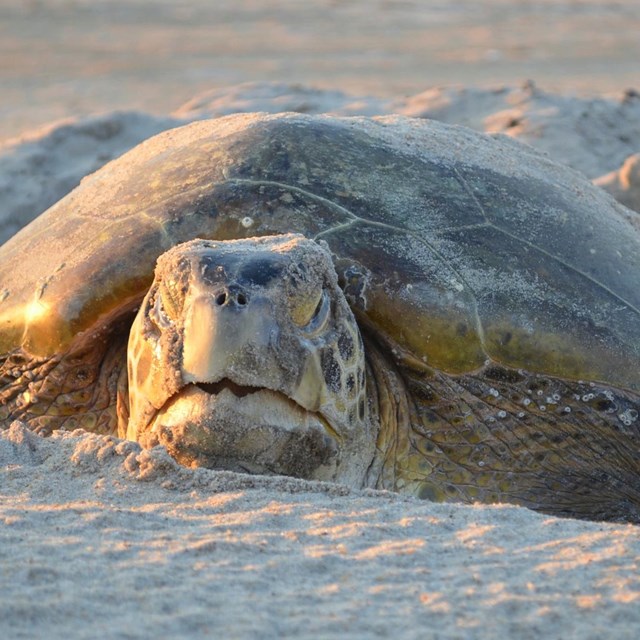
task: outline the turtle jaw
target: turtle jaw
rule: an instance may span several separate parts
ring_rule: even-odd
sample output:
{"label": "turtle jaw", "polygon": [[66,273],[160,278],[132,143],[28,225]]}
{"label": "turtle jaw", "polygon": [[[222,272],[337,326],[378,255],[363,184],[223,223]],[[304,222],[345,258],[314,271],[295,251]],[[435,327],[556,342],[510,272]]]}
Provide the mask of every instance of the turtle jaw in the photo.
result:
{"label": "turtle jaw", "polygon": [[283,393],[264,388],[244,387],[224,379],[219,383],[188,384],[170,398],[152,419],[141,441],[144,446],[162,444],[178,462],[186,466],[211,468],[254,473],[275,474],[322,480],[334,479],[340,456],[340,437],[321,414],[308,411]]}

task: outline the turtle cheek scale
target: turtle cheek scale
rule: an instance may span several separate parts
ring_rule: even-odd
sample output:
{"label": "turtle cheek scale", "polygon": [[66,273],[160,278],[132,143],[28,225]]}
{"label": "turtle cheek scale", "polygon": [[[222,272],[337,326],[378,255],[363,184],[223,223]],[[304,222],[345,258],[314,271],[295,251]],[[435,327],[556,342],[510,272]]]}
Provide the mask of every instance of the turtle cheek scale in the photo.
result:
{"label": "turtle cheek scale", "polygon": [[[216,242],[197,240],[174,247],[159,259],[154,282],[131,328],[128,351],[130,416],[128,425],[120,425],[120,433],[148,447],[162,443],[181,464],[338,481],[353,486],[361,486],[374,454],[377,429],[365,408],[364,353],[356,322],[338,284],[329,254],[313,241],[291,234],[243,241]],[[185,282],[180,301],[173,286],[171,306],[162,304],[164,278]]]}

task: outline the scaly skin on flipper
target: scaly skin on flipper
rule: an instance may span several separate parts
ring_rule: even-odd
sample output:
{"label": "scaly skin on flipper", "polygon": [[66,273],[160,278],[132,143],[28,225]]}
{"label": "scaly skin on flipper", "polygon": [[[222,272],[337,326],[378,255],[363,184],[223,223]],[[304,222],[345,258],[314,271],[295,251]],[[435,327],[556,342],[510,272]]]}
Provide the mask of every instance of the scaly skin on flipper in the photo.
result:
{"label": "scaly skin on flipper", "polygon": [[411,427],[406,431],[407,452],[397,457],[397,490],[437,501],[450,500],[468,502],[513,502],[556,515],[640,522],[640,458],[638,454],[640,427],[634,419],[640,407],[638,395],[598,384],[558,379],[490,365],[473,374],[453,377],[414,371],[408,368],[403,371],[408,396],[412,402]]}
{"label": "scaly skin on flipper", "polygon": [[[640,237],[613,201],[576,174],[512,142],[430,122],[391,118],[373,120],[289,115],[251,115],[197,123],[155,137],[86,179],[81,186],[0,249],[0,421],[22,420],[44,433],[63,427],[119,432],[152,444],[160,440],[182,462],[322,478],[413,493],[435,499],[509,501],[564,515],[637,521],[640,501],[640,287]],[[312,273],[316,245],[333,260],[323,270],[331,314],[348,304],[354,315],[346,334],[364,355],[366,375],[355,396],[366,386],[366,417],[341,421],[315,411],[295,394],[304,375],[293,365],[305,362],[290,324],[312,303],[303,299],[284,317],[273,302],[288,297],[279,279],[265,287],[252,280],[253,296],[265,300],[261,312],[238,325],[218,313],[213,281],[187,279],[177,297],[153,278],[166,282],[167,263],[178,254],[193,267],[204,253],[231,274],[234,250],[227,240],[289,234],[302,234],[295,268]],[[334,341],[305,385],[322,391],[335,408],[354,366]],[[253,336],[280,335],[279,352],[293,364],[276,381],[277,362]],[[155,326],[159,336],[151,359],[142,346]],[[240,302],[238,282],[229,282],[225,300]],[[171,308],[179,299],[188,313],[158,309],[159,298]],[[168,418],[147,430],[154,410]],[[126,340],[130,340],[130,372],[125,369]],[[334,372],[340,372],[341,390],[331,388]],[[260,354],[264,367],[242,355]],[[279,239],[265,238],[264,247],[278,246]],[[199,237],[206,244],[179,245]],[[170,394],[154,398],[155,386]],[[308,354],[320,349],[311,339]]]}

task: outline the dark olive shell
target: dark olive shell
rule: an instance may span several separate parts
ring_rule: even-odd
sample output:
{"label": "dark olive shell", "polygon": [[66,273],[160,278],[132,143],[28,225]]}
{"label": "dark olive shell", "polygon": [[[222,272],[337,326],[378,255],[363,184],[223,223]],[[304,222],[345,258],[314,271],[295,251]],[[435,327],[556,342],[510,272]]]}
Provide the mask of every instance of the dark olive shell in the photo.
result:
{"label": "dark olive shell", "polygon": [[0,248],[0,353],[22,347],[29,354],[46,357],[69,350],[77,340],[108,332],[126,322],[150,284],[157,257],[172,245],[195,237],[229,239],[294,231],[329,244],[342,285],[359,319],[399,359],[405,358],[453,374],[476,370],[489,359],[509,367],[574,379],[595,380],[640,391],[640,236],[627,219],[628,212],[578,174],[514,142],[432,122],[399,118],[346,119],[291,115],[243,115],[196,123],[158,135],[85,179],[80,186]]}

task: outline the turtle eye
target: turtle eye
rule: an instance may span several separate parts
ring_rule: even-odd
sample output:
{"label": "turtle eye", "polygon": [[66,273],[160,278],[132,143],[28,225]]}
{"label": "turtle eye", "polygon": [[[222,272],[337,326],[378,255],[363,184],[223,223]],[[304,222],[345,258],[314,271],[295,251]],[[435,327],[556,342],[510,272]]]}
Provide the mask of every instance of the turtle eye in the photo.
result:
{"label": "turtle eye", "polygon": [[307,333],[316,333],[322,330],[325,326],[329,316],[330,306],[330,302],[329,297],[326,291],[323,289],[319,291],[319,295],[308,301],[303,305],[299,305],[298,310],[297,319],[294,315],[294,321]]}
{"label": "turtle eye", "polygon": [[303,327],[310,322],[320,301],[322,293],[320,288],[310,295],[301,293],[300,291],[296,291],[290,298],[290,310],[291,316],[296,325]]}
{"label": "turtle eye", "polygon": [[158,329],[162,330],[172,325],[172,321],[168,316],[165,311],[163,303],[163,298],[159,290],[155,294],[150,302],[148,314],[149,319],[155,324]]}
{"label": "turtle eye", "polygon": [[180,282],[170,279],[163,281],[158,292],[157,299],[161,301],[162,310],[166,313],[169,321],[177,319],[180,315],[182,310],[184,295],[182,292]]}

